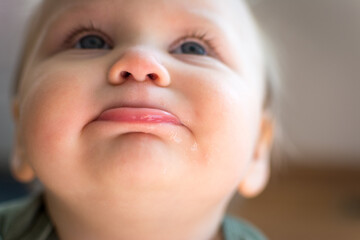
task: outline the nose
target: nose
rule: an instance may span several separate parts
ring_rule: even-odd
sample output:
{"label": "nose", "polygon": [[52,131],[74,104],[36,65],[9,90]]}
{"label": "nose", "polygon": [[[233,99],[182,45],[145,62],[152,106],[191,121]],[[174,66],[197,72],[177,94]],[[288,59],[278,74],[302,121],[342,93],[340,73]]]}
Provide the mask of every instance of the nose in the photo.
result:
{"label": "nose", "polygon": [[139,49],[130,49],[123,54],[111,67],[108,74],[108,80],[110,84],[115,85],[119,85],[128,80],[133,80],[137,81],[142,82],[147,80],[152,81],[156,84],[163,87],[170,85],[170,77],[169,73],[165,67],[158,61],[153,53],[147,50]]}

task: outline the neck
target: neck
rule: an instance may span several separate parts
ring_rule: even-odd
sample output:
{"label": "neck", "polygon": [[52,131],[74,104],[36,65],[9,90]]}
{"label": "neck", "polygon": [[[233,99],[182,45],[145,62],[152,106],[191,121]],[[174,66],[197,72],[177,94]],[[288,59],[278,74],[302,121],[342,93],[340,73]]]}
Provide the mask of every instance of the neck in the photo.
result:
{"label": "neck", "polygon": [[123,239],[129,239],[168,240],[170,235],[172,239],[215,240],[223,239],[220,227],[227,201],[216,206],[206,206],[203,201],[198,204],[181,204],[175,200],[169,202],[168,197],[165,202],[158,198],[156,201],[150,201],[146,197],[126,202],[104,200],[104,197],[98,199],[94,198],[87,198],[82,200],[72,201],[64,201],[49,193],[45,193],[45,198],[46,204],[51,218],[55,226],[60,239],[72,240],[79,239],[87,239],[91,240],[100,239],[110,240]]}

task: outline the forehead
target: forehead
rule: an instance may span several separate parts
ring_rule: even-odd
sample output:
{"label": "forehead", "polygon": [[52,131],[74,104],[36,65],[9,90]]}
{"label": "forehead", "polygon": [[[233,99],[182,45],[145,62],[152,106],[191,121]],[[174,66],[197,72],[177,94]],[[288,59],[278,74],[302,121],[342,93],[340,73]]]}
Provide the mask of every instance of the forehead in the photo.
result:
{"label": "forehead", "polygon": [[147,9],[151,8],[153,11],[160,7],[159,11],[165,9],[178,8],[191,9],[195,7],[198,8],[203,8],[217,12],[221,12],[225,11],[229,14],[229,11],[233,10],[235,6],[240,7],[246,6],[243,0],[224,0],[220,1],[216,0],[43,0],[43,4],[46,5],[47,9],[53,11],[60,10],[64,8],[79,7],[95,6],[99,7],[100,5],[105,7],[107,6],[116,11],[132,10],[140,10]]}
{"label": "forehead", "polygon": [[[249,21],[249,12],[247,7],[243,0],[160,0],[43,0],[43,16],[44,20],[55,19],[64,15],[67,17],[78,14],[85,13],[93,13],[108,18],[115,18],[130,17],[135,14],[134,21],[141,22],[146,22],[150,20],[158,19],[185,20],[178,17],[184,18],[184,15],[193,16],[197,16],[215,21],[227,21],[227,24],[237,25]],[[127,18],[127,21],[131,21],[131,18]]]}

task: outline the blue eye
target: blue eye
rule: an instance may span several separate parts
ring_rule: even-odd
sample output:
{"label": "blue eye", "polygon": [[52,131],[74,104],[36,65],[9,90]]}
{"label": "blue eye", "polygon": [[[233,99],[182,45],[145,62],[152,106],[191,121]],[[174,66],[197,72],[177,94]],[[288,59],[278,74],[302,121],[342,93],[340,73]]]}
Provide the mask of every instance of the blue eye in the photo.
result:
{"label": "blue eye", "polygon": [[186,42],[180,45],[180,47],[173,51],[173,53],[178,54],[184,54],[201,55],[207,55],[207,51],[205,49],[202,45],[198,43],[193,41],[188,41],[190,42]]}
{"label": "blue eye", "polygon": [[85,36],[79,40],[76,44],[75,48],[82,49],[110,49],[110,46],[106,43],[104,39],[96,35],[87,35],[89,36]]}

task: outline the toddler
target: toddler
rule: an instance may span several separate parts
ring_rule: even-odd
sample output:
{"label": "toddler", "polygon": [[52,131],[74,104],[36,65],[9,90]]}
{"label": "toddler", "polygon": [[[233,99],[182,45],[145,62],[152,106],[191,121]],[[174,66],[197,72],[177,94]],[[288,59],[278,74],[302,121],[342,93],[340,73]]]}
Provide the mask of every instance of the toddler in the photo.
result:
{"label": "toddler", "polygon": [[238,0],[43,0],[34,15],[22,57],[13,99],[13,114],[16,134],[12,159],[12,171],[18,180],[27,183],[37,180],[42,184],[43,192],[22,200],[2,205],[0,212],[0,240],[17,239],[40,240],[206,240],[265,239],[259,231],[240,220],[225,215],[226,207],[236,191],[245,197],[253,197],[263,190],[269,178],[269,157],[273,139],[274,120],[271,114],[271,81],[267,81],[265,57],[256,26],[246,2]]}

